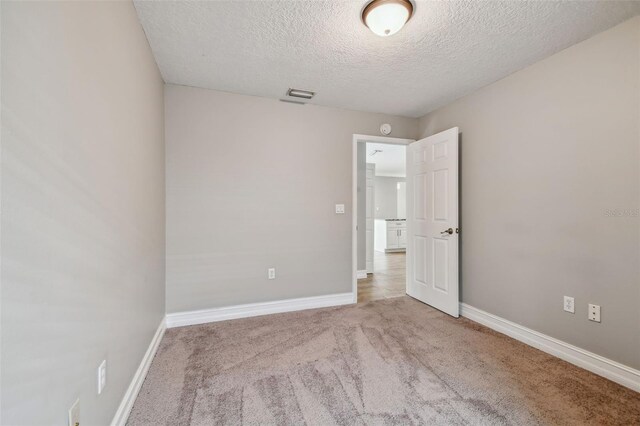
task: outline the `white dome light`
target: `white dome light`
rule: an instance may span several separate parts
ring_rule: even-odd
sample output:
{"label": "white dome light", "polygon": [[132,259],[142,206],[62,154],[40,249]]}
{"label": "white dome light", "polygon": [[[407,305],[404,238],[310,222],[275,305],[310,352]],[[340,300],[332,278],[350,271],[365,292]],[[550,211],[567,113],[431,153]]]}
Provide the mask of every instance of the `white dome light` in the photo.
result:
{"label": "white dome light", "polygon": [[384,37],[392,35],[399,31],[411,17],[413,10],[413,4],[408,0],[374,0],[366,6],[363,11],[362,16],[363,21],[368,28],[377,35]]}

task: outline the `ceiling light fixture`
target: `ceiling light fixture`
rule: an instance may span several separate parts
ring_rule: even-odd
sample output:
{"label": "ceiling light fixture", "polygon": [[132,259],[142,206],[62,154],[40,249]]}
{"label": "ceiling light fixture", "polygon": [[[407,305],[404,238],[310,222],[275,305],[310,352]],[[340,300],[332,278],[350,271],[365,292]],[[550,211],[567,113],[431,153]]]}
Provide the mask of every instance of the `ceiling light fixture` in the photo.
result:
{"label": "ceiling light fixture", "polygon": [[414,8],[410,0],[373,0],[365,7],[362,13],[362,19],[365,25],[374,33],[379,36],[386,37],[394,34],[398,32],[412,16]]}

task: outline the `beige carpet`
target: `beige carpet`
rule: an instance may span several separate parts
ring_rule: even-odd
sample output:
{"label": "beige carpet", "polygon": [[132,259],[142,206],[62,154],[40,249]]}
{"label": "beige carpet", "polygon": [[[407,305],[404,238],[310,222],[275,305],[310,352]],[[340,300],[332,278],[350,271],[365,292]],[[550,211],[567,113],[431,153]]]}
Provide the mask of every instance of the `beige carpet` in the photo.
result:
{"label": "beige carpet", "polygon": [[260,424],[361,425],[421,424],[426,425],[567,425],[640,424],[640,394],[634,392],[465,319],[454,319],[410,298],[402,297],[345,307],[322,309],[237,320],[167,330],[129,419],[129,425],[256,425]]}

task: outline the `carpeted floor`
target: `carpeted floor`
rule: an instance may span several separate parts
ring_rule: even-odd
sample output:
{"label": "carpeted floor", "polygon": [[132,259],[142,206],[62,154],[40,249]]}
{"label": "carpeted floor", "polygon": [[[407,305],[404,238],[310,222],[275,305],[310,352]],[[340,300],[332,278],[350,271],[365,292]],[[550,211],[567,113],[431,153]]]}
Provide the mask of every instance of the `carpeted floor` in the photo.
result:
{"label": "carpeted floor", "polygon": [[640,424],[640,394],[634,392],[465,319],[454,319],[407,296],[344,307],[312,310],[171,329],[165,335],[129,418],[129,425],[255,425],[259,424],[358,425],[421,424],[426,425],[571,425]]}

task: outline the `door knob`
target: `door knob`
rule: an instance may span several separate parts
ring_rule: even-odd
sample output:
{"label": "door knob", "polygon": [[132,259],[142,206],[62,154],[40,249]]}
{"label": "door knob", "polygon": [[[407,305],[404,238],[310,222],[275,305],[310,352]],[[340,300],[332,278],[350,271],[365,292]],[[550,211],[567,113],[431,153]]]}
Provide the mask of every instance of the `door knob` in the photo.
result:
{"label": "door knob", "polygon": [[441,231],[441,234],[447,234],[452,235],[454,232],[452,228],[450,228],[444,231]]}

